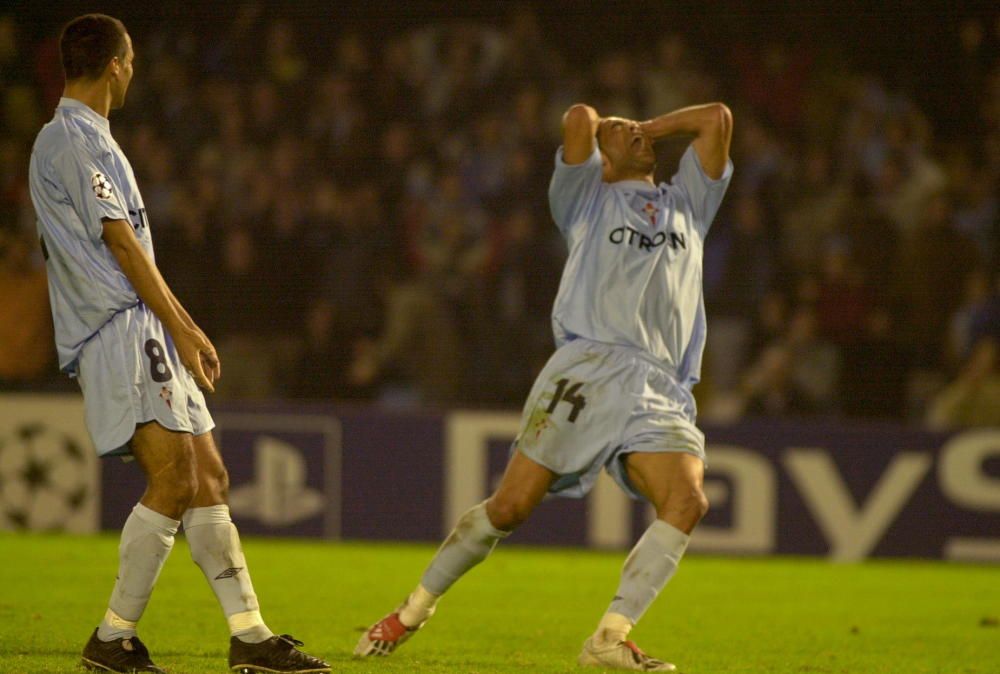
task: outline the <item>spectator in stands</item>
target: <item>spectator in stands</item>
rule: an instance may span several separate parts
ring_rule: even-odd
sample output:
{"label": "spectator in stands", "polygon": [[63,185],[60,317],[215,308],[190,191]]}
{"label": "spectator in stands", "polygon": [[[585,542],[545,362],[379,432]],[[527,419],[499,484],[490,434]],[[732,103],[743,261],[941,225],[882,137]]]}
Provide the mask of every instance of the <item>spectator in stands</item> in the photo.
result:
{"label": "spectator in stands", "polygon": [[358,346],[357,336],[337,332],[347,323],[336,318],[337,308],[328,301],[321,299],[313,303],[306,315],[303,345],[289,374],[285,395],[293,398],[315,400],[354,400],[370,398],[374,393],[373,388],[354,386],[349,380],[350,366],[353,359],[352,351]]}
{"label": "spectator in stands", "polygon": [[417,263],[417,274],[451,302],[460,311],[464,311],[474,304],[482,277],[495,251],[489,230],[490,222],[487,214],[476,195],[463,189],[461,174],[454,168],[446,168],[439,174],[435,188],[425,202],[422,216],[411,225],[411,251]]}
{"label": "spectator in stands", "polygon": [[900,259],[895,267],[894,290],[902,315],[900,327],[904,342],[910,346],[916,359],[932,367],[938,366],[942,355],[947,324],[951,316],[960,305],[967,275],[976,268],[978,262],[975,247],[955,225],[952,215],[951,202],[945,193],[938,193],[930,199],[917,227],[901,246]]}
{"label": "spectator in stands", "polygon": [[776,279],[778,263],[763,205],[755,194],[747,193],[737,197],[730,216],[720,215],[706,243],[706,267],[712,266],[712,270],[706,270],[706,302],[713,327],[708,333],[709,364],[712,369],[710,376],[714,385],[726,392],[735,388],[742,370],[750,356],[748,352],[756,310]]}
{"label": "spectator in stands", "polygon": [[354,349],[354,359],[349,368],[348,381],[351,386],[361,389],[382,385],[383,393],[414,403],[435,404],[457,403],[463,400],[465,362],[463,345],[454,317],[439,295],[420,282],[389,283],[385,291],[385,326],[377,338],[359,342]]}
{"label": "spectator in stands", "polygon": [[841,365],[839,353],[835,345],[823,337],[820,332],[817,310],[811,306],[805,305],[797,308],[791,317],[785,342],[791,356],[792,363],[790,375],[797,390],[801,391],[808,399],[807,405],[816,412],[831,413],[836,410],[837,388]]}
{"label": "spectator in stands", "polygon": [[488,308],[488,320],[479,324],[471,342],[470,372],[476,381],[489,381],[491,385],[476,391],[478,402],[501,404],[530,389],[533,381],[552,352],[549,311],[558,287],[562,265],[565,258],[565,246],[556,229],[535,215],[534,210],[524,205],[517,205],[502,218],[500,225],[500,251],[485,285],[484,302]]}
{"label": "spectator in stands", "polygon": [[678,33],[672,33],[661,38],[654,53],[655,60],[645,72],[642,79],[643,96],[647,110],[672,110],[679,109],[700,100],[708,100],[710,97],[697,92],[699,81],[702,77],[695,64],[691,62],[691,54],[684,36]]}
{"label": "spectator in stands", "polygon": [[873,289],[867,284],[862,271],[853,258],[851,250],[844,239],[831,239],[826,243],[821,260],[821,274],[818,287],[817,308],[820,330],[824,337],[839,345],[851,344],[862,335],[873,303]]}
{"label": "spectator in stands", "polygon": [[798,387],[792,375],[792,353],[786,345],[778,343],[765,348],[757,360],[747,371],[742,382],[743,412],[750,416],[795,416],[813,413],[815,409],[807,393]]}
{"label": "spectator in stands", "polygon": [[270,80],[283,87],[293,87],[304,80],[308,72],[308,61],[300,51],[301,45],[297,39],[294,25],[286,20],[276,20],[269,26],[267,39],[264,43],[266,47],[264,58],[267,74]]}
{"label": "spectator in stands", "polygon": [[922,216],[930,201],[946,187],[944,172],[940,166],[926,154],[923,142],[912,138],[913,132],[909,125],[922,125],[924,120],[913,114],[911,119],[891,117],[887,128],[886,153],[878,179],[878,183],[883,211],[895,224],[905,239],[914,235],[920,224]]}
{"label": "spectator in stands", "polygon": [[[990,274],[982,267],[970,270],[966,278],[961,304],[952,315],[949,321],[946,339],[945,361],[953,366],[964,361],[969,355],[975,342],[980,338],[986,336],[995,336],[1000,338],[1000,334],[989,335],[1000,331],[1000,298],[991,286]],[[992,330],[988,329],[991,323]]]}
{"label": "spectator in stands", "polygon": [[840,357],[834,345],[824,340],[819,334],[816,312],[811,306],[801,305],[792,314],[785,334],[778,340],[766,346],[743,380],[743,392],[747,413],[763,415],[820,413],[829,414],[836,410],[838,381],[840,373]]}
{"label": "spectator in stands", "polygon": [[24,389],[33,381],[49,378],[57,371],[52,344],[52,325],[45,269],[33,254],[33,238],[0,227],[0,318],[0,388]]}
{"label": "spectator in stands", "polygon": [[819,268],[825,244],[834,235],[845,220],[851,205],[851,195],[848,185],[836,181],[830,150],[822,145],[813,145],[799,160],[800,170],[793,180],[790,201],[780,216],[782,253],[796,273],[806,273]]}
{"label": "spectator in stands", "polygon": [[1000,426],[1000,350],[997,339],[983,337],[974,346],[968,359],[956,379],[951,383],[932,401],[927,416],[927,424],[934,429],[951,429],[973,427]]}
{"label": "spectator in stands", "polygon": [[907,376],[912,366],[912,359],[908,351],[897,339],[891,312],[883,306],[875,306],[867,313],[864,325],[858,337],[844,345],[841,350],[842,366],[839,382],[839,411],[850,417],[875,418],[901,418],[905,408],[905,395],[907,388]]}
{"label": "spectator in stands", "polygon": [[273,351],[268,340],[273,334],[269,320],[253,320],[252,317],[265,317],[269,315],[273,300],[271,293],[280,292],[269,285],[258,245],[247,227],[233,224],[223,235],[221,246],[221,268],[210,284],[209,292],[213,299],[212,320],[216,327],[212,338],[218,346],[219,355],[227,364],[225,377],[219,380],[215,393],[218,397],[259,399],[269,397],[274,390],[276,370]]}

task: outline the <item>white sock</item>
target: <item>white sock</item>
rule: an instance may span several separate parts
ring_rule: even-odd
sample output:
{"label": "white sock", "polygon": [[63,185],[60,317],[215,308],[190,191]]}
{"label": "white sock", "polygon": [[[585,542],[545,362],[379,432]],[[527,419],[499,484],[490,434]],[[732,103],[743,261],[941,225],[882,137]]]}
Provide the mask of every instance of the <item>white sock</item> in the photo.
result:
{"label": "white sock", "polygon": [[658,519],[651,524],[632,550],[625,562],[618,590],[608,609],[609,613],[619,614],[636,624],[662,589],[674,574],[690,540],[690,536],[662,520]]}
{"label": "white sock", "polygon": [[434,595],[441,596],[463,575],[486,558],[494,548],[499,540],[508,536],[511,532],[496,529],[488,518],[485,500],[464,513],[450,534],[442,544],[422,576],[420,584]]}
{"label": "white sock", "polygon": [[202,570],[221,606],[229,624],[231,635],[249,643],[259,643],[273,636],[261,617],[259,606],[236,528],[232,523],[228,506],[224,505],[192,508],[185,512],[183,519],[185,535],[189,544],[192,558]]}
{"label": "white sock", "polygon": [[136,633],[136,625],[144,611],[162,567],[172,548],[179,522],[148,508],[140,503],[134,507],[122,530],[119,552],[120,561],[118,574],[106,614],[98,628],[98,638],[104,641],[134,637]]}
{"label": "white sock", "polygon": [[400,612],[400,621],[405,625],[409,627],[414,627],[422,623],[433,615],[440,595],[436,595],[429,592],[420,583],[416,588],[409,596],[403,608]]}
{"label": "white sock", "polygon": [[614,645],[622,642],[626,640],[629,633],[634,625],[626,616],[612,612],[606,612],[602,618],[593,636],[595,642],[601,645]]}

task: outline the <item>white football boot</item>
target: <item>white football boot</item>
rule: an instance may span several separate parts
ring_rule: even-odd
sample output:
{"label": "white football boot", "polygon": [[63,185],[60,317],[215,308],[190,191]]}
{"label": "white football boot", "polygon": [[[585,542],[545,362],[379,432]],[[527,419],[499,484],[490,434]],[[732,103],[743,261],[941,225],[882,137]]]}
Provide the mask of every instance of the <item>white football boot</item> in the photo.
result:
{"label": "white football boot", "polygon": [[583,666],[600,667],[623,670],[640,671],[676,672],[677,668],[672,664],[651,657],[646,654],[633,642],[627,640],[609,644],[597,644],[592,637],[586,640],[581,653],[578,658],[578,664]]}
{"label": "white football boot", "polygon": [[434,612],[432,608],[424,620],[415,626],[406,626],[400,619],[400,614],[406,605],[405,601],[400,607],[377,622],[362,635],[353,652],[356,657],[388,656],[423,627]]}

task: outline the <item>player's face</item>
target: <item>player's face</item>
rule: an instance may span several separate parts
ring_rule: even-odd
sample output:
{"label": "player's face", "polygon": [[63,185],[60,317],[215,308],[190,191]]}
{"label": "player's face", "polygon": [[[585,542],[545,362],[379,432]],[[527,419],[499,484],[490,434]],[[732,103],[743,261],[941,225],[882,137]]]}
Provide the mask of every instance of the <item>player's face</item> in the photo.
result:
{"label": "player's face", "polygon": [[112,80],[112,101],[111,108],[116,109],[121,108],[124,103],[127,90],[133,75],[133,67],[134,53],[132,43],[130,36],[127,33],[125,37],[126,43],[126,52],[124,58],[118,58],[118,68]]}
{"label": "player's face", "polygon": [[646,175],[652,172],[655,166],[655,155],[651,140],[642,130],[638,122],[616,117],[611,117],[601,121],[597,134],[598,144],[606,161],[605,178],[620,179],[620,175]]}

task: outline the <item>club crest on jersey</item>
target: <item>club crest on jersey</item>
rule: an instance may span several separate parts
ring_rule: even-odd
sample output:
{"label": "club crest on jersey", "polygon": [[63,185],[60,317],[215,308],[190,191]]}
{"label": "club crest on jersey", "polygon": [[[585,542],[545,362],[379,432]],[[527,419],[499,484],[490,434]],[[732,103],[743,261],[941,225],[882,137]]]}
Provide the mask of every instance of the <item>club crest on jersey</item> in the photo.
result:
{"label": "club crest on jersey", "polygon": [[651,225],[656,225],[658,210],[659,210],[657,206],[650,202],[647,202],[643,208],[643,212],[645,213],[649,220]]}
{"label": "club crest on jersey", "polygon": [[101,172],[96,172],[92,177],[91,182],[92,188],[97,198],[104,200],[109,200],[113,193],[113,188],[111,183]]}

